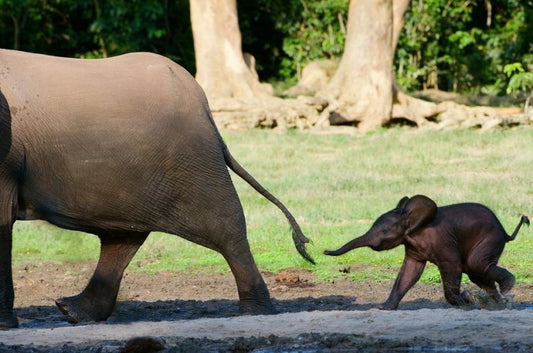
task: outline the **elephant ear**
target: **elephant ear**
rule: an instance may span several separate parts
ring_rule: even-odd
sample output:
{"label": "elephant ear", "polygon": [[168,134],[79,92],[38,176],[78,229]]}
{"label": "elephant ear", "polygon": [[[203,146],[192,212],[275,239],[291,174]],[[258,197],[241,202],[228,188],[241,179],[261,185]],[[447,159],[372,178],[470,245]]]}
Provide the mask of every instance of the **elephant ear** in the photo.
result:
{"label": "elephant ear", "polygon": [[435,218],[437,211],[437,205],[433,200],[423,195],[416,195],[406,200],[405,196],[398,205],[402,204],[401,208],[407,220],[407,224],[406,235],[411,234],[420,228],[430,223]]}
{"label": "elephant ear", "polygon": [[396,208],[399,209],[405,209],[406,204],[410,201],[409,197],[405,196],[398,202],[398,204]]}

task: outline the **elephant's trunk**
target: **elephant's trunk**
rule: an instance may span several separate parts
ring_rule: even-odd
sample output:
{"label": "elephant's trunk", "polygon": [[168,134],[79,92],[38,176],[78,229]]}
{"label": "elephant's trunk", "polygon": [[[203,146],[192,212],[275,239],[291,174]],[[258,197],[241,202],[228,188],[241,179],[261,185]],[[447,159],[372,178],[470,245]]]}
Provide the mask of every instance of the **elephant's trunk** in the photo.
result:
{"label": "elephant's trunk", "polygon": [[354,239],[350,241],[340,248],[336,250],[331,251],[329,250],[325,250],[323,254],[333,256],[338,256],[344,254],[349,251],[354,249],[371,245],[370,239],[371,239],[368,234],[368,233],[360,237]]}

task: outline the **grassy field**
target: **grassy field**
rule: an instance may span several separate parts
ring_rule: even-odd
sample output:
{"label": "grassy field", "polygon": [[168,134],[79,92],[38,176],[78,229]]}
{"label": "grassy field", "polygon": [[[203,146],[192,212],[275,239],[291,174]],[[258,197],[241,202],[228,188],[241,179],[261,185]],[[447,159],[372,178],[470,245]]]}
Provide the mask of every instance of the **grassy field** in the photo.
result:
{"label": "grassy field", "polygon": [[[343,270],[350,269],[350,275],[356,280],[366,279],[385,281],[395,277],[403,259],[403,246],[383,253],[361,248],[337,259],[321,255],[324,249],[337,247],[366,231],[376,217],[395,206],[401,197],[422,193],[429,196],[440,205],[467,201],[480,202],[492,208],[510,234],[522,213],[533,217],[533,126],[483,132],[477,130],[423,131],[408,129],[390,129],[368,134],[322,134],[292,131],[282,133],[260,130],[242,132],[222,131],[224,138],[233,154],[257,179],[289,208],[313,243],[307,248],[317,262],[316,267],[308,264],[295,252],[288,224],[281,212],[236,176],[232,175],[246,214],[249,240],[258,265],[262,270],[275,271],[290,267],[308,268],[324,280],[332,280]],[[94,236],[60,230],[42,222],[17,222],[15,226],[14,264],[44,261],[97,261],[99,242]],[[157,272],[162,270],[203,272],[208,271],[225,272],[229,269],[220,255],[174,236],[165,234],[152,234],[131,263],[129,271]],[[515,241],[508,244],[499,263],[513,272],[520,282],[533,282],[533,228],[523,228]],[[421,280],[427,283],[437,283],[440,279],[435,266],[428,265]]]}

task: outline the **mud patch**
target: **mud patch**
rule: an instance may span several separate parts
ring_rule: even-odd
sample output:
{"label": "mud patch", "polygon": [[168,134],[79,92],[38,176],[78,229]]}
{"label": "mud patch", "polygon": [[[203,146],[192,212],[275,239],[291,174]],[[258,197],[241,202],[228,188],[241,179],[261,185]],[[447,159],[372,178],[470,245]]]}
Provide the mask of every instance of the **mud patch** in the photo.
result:
{"label": "mud patch", "polygon": [[[0,352],[136,352],[124,349],[130,340],[146,336],[162,343],[162,352],[380,352],[524,352],[533,350],[533,284],[519,284],[513,289],[514,299],[512,310],[459,309],[449,306],[444,300],[441,287],[417,284],[401,303],[398,311],[390,312],[375,309],[388,296],[392,283],[362,283],[340,278],[334,283],[316,281],[312,274],[304,270],[288,269],[279,273],[263,273],[279,314],[266,316],[238,316],[238,306],[235,285],[231,274],[200,276],[171,272],[154,275],[126,273],[114,314],[104,323],[85,325],[73,325],[66,322],[65,318],[53,304],[53,298],[75,294],[85,286],[93,266],[84,264],[44,264],[39,266],[14,268],[14,279],[16,290],[16,312],[21,324],[21,329],[0,332]],[[137,351],[148,352],[147,347]]]}

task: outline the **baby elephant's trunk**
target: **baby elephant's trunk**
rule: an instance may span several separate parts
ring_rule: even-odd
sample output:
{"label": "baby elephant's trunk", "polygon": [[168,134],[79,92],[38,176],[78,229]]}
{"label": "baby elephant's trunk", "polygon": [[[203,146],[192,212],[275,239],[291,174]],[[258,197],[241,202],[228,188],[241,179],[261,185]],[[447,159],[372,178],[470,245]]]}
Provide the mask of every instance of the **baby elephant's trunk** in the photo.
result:
{"label": "baby elephant's trunk", "polygon": [[530,221],[528,217],[526,215],[522,215],[520,220],[517,226],[512,234],[508,237],[506,241],[508,242],[514,240],[519,231],[521,227],[524,223],[529,226],[530,225]]}
{"label": "baby elephant's trunk", "polygon": [[366,234],[362,236],[354,239],[350,241],[337,250],[325,250],[324,253],[325,255],[336,256],[342,255],[351,250],[362,247],[369,246],[369,238]]}

